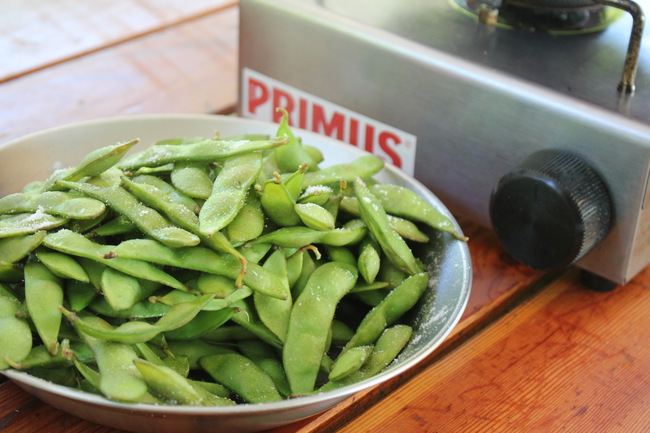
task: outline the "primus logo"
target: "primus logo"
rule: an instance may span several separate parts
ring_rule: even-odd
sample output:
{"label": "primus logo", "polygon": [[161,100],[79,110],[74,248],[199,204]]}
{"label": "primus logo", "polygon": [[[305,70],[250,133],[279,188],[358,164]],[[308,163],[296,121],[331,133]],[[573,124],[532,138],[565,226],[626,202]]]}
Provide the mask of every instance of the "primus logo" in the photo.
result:
{"label": "primus logo", "polygon": [[281,116],[274,108],[284,107],[289,113],[291,126],[322,134],[364,149],[382,158],[400,168],[409,175],[413,175],[414,169],[416,145],[416,137],[405,132],[352,111],[273,79],[250,69],[246,68],[242,71],[242,116],[260,120],[278,122]]}

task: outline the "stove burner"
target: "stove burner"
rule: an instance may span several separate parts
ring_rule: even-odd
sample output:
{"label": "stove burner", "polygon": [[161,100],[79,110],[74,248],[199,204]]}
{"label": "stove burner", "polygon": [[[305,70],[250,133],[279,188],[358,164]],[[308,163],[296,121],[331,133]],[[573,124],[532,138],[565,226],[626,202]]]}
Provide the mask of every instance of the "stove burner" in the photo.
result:
{"label": "stove burner", "polygon": [[632,0],[452,0],[465,11],[469,11],[478,17],[478,21],[489,26],[495,26],[530,31],[543,31],[555,34],[577,34],[604,30],[625,11],[633,17],[633,24],[621,80],[618,86],[619,92],[630,94],[634,92],[634,85],[645,18],[642,9]]}
{"label": "stove burner", "polygon": [[605,7],[590,0],[456,0],[456,3],[464,9],[478,15],[481,22],[492,24],[497,24],[502,27],[528,31],[541,31],[556,34],[572,34],[602,31],[622,15],[621,11]]}

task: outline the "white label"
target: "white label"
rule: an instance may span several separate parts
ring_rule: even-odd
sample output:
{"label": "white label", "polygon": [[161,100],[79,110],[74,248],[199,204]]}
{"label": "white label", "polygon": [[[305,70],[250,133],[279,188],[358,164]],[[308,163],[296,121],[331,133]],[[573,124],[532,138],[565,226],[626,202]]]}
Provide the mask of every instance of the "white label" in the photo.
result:
{"label": "white label", "polygon": [[292,126],[322,134],[358,147],[376,155],[400,168],[409,175],[414,175],[416,147],[416,137],[410,134],[345,108],[249,69],[245,68],[242,74],[242,117],[278,123],[282,114],[276,111],[277,106],[285,108],[289,114],[289,122]]}

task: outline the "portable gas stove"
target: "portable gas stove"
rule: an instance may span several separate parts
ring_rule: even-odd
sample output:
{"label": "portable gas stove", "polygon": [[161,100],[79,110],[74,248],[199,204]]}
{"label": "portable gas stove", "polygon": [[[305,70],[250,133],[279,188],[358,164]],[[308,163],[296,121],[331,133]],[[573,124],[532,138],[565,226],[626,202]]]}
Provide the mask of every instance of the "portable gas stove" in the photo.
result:
{"label": "portable gas stove", "polygon": [[494,229],[506,249],[516,258],[535,269],[557,269],[574,263],[603,288],[626,282],[650,263],[650,199],[647,194],[650,165],[650,46],[643,34],[643,13],[639,3],[624,0],[240,0],[240,116],[277,121],[276,106],[283,106],[290,112],[292,125],[329,135],[378,154],[423,182],[457,215]]}

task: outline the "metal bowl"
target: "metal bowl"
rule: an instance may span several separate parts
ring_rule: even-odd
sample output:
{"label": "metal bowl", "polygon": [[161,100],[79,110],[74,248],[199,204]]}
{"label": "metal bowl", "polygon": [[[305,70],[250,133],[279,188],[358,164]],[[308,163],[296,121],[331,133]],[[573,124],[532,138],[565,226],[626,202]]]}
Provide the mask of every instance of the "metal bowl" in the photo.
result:
{"label": "metal bowl", "polygon": [[[414,328],[414,336],[397,360],[375,377],[337,390],[273,403],[247,404],[230,407],[163,406],[143,404],[120,404],[98,396],[54,384],[18,371],[9,370],[2,372],[22,388],[50,405],[84,419],[127,431],[160,433],[184,431],[201,432],[214,430],[237,432],[265,430],[294,422],[324,411],[361,390],[378,385],[416,365],[433,352],[450,333],[459,320],[466,306],[471,286],[471,260],[467,244],[445,233],[435,232],[425,250],[416,252],[429,268],[431,277],[429,287],[420,302],[403,321]],[[69,125],[26,136],[0,146],[0,196],[18,191],[28,182],[47,178],[56,169],[77,164],[85,154],[96,148],[135,138],[141,138],[139,149],[158,140],[182,136],[212,136],[216,130],[223,136],[247,133],[274,134],[277,128],[274,124],[227,116],[201,115],[146,115],[111,118]],[[294,129],[304,142],[320,148],[325,157],[324,165],[347,162],[366,153],[354,147],[313,133]],[[446,207],[423,185],[387,163],[385,168],[376,178],[383,182],[401,185],[412,189],[445,214],[452,217]]]}

